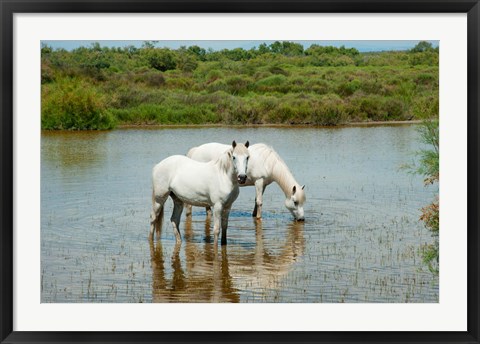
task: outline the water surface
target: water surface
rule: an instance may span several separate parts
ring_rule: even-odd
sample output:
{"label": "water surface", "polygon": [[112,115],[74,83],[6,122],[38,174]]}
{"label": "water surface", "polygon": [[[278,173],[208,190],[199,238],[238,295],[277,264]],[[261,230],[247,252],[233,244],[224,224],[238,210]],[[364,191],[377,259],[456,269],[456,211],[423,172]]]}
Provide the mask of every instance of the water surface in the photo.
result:
{"label": "water surface", "polygon": [[[415,125],[335,128],[199,128],[125,129],[106,132],[43,132],[41,146],[41,302],[438,302],[438,278],[424,266],[420,252],[421,246],[433,242],[430,234],[418,220],[421,208],[432,201],[436,189],[424,187],[421,177],[411,175],[398,168],[414,159],[414,152],[422,147]],[[253,187],[242,188],[230,216],[227,246],[213,247],[213,225],[202,208],[195,208],[191,220],[182,215],[181,228],[183,243],[177,246],[169,220],[173,206],[170,199],[166,204],[164,225],[160,240],[151,245],[148,240],[152,166],[171,154],[184,154],[193,146],[212,141],[228,143],[234,139],[238,142],[266,143],[274,147],[290,168],[299,183],[306,186],[305,223],[295,223],[284,205],[284,194],[276,184],[271,184],[265,191],[262,222],[252,219],[255,192]]]}

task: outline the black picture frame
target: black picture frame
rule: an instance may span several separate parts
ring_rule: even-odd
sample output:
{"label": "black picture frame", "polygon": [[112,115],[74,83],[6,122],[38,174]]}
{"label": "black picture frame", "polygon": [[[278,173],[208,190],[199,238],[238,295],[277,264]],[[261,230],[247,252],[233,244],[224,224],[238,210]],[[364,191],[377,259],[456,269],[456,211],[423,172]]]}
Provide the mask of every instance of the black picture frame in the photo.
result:
{"label": "black picture frame", "polygon": [[[136,342],[183,343],[210,342],[261,343],[284,342],[333,342],[337,343],[358,342],[479,343],[479,234],[479,156],[479,79],[479,59],[480,5],[478,0],[413,0],[409,1],[361,0],[206,0],[140,0],[109,1],[81,0],[74,1],[60,0],[0,0],[1,19],[1,36],[0,43],[1,57],[0,83],[1,121],[1,151],[0,160],[2,164],[0,190],[1,202],[0,257],[0,343],[41,342],[108,342],[131,343]],[[268,13],[467,13],[468,41],[468,136],[468,245],[468,312],[467,316],[468,330],[464,332],[235,332],[25,332],[13,331],[13,201],[14,197],[13,186],[14,175],[13,164],[14,155],[13,134],[13,48],[14,38],[13,17],[15,13],[155,13],[226,13],[230,12],[245,13],[249,12]]]}

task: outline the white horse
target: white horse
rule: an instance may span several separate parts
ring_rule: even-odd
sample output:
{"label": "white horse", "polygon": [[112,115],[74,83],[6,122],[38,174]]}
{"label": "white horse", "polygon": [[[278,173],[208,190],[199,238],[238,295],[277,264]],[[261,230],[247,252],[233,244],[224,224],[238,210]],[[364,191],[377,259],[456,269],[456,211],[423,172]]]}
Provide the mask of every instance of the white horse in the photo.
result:
{"label": "white horse", "polygon": [[[248,162],[247,177],[245,183],[239,186],[249,186],[254,185],[256,190],[256,196],[254,208],[252,216],[260,220],[262,211],[263,196],[266,186],[274,182],[278,184],[286,196],[285,207],[289,210],[296,220],[304,221],[304,211],[303,207],[306,200],[304,189],[305,185],[301,186],[295,179],[286,164],[275,151],[271,147],[261,143],[248,147],[248,140],[245,146],[249,148],[250,158]],[[208,143],[206,144],[192,148],[187,154],[189,158],[199,161],[209,161],[217,159],[230,146],[218,143]],[[187,207],[187,215],[191,215],[191,207]]]}
{"label": "white horse", "polygon": [[171,220],[177,243],[182,242],[179,230],[179,223],[184,203],[191,205],[213,208],[214,222],[214,241],[217,245],[220,226],[222,227],[222,245],[226,243],[226,235],[229,213],[233,202],[237,199],[239,192],[238,183],[245,182],[247,166],[249,155],[248,149],[242,144],[237,144],[233,141],[232,145],[214,160],[209,162],[199,162],[182,155],[171,156],[158,163],[153,169],[153,192],[152,197],[153,209],[151,215],[150,239],[153,239],[155,230],[159,236],[163,220],[164,204],[169,195],[175,203]]}

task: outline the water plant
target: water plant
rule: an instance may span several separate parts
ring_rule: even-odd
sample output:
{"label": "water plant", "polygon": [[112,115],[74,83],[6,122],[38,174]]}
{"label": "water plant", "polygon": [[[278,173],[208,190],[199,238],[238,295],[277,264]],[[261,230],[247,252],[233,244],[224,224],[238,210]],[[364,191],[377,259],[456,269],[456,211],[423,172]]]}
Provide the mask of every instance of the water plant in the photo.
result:
{"label": "water plant", "polygon": [[[411,172],[424,176],[424,185],[427,186],[436,184],[438,186],[440,177],[439,170],[439,124],[438,120],[424,121],[419,128],[420,138],[428,147],[417,152],[419,159],[418,164],[408,166]],[[422,245],[422,254],[424,262],[433,273],[438,274],[439,270],[439,211],[440,213],[438,190],[437,195],[432,203],[422,208],[421,213],[420,220],[424,222],[425,228],[430,231],[435,241],[431,244]]]}

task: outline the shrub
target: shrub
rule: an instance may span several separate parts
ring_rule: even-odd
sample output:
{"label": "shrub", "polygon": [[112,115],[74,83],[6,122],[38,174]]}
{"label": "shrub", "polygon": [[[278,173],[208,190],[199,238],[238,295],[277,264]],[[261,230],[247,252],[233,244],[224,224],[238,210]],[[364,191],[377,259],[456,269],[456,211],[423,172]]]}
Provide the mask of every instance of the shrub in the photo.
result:
{"label": "shrub", "polygon": [[282,75],[287,76],[289,75],[288,71],[287,71],[281,67],[276,65],[275,65],[268,68],[268,71],[273,74],[278,74]]}
{"label": "shrub", "polygon": [[227,92],[228,88],[227,84],[226,84],[225,80],[221,79],[217,79],[209,84],[207,87],[207,91],[212,93],[220,91]]}
{"label": "shrub", "polygon": [[361,87],[361,82],[358,80],[354,79],[354,80],[340,84],[340,85],[337,90],[338,94],[345,96],[349,96],[351,95]]}
{"label": "shrub", "polygon": [[192,79],[187,77],[171,77],[166,80],[166,84],[168,88],[173,89],[180,89],[187,90],[193,87],[194,83]]}
{"label": "shrub", "polygon": [[193,71],[198,67],[198,63],[196,59],[193,55],[185,53],[183,53],[178,56],[176,61],[177,63],[176,67],[183,71],[188,73]]}
{"label": "shrub", "polygon": [[[82,113],[61,102],[75,103],[78,108],[123,122],[186,123],[218,123],[309,123],[333,125],[346,121],[433,118],[438,116],[438,48],[421,47],[419,51],[360,53],[354,49],[314,46],[303,52],[294,44],[278,42],[248,50],[241,49],[220,51],[205,50],[196,46],[174,50],[155,48],[155,44],[147,42],[142,48],[109,49],[96,46],[68,51],[42,48],[42,123],[47,127],[64,127],[67,122],[55,122],[66,107],[72,113]],[[76,128],[82,123],[78,121],[71,126]],[[105,119],[91,119],[101,123]],[[86,118],[84,111],[80,118]],[[75,91],[67,91],[74,86]]]}
{"label": "shrub", "polygon": [[383,108],[385,112],[386,119],[395,119],[399,120],[403,119],[402,115],[403,116],[405,112],[405,105],[401,100],[393,98],[388,98],[384,101]]}
{"label": "shrub", "polygon": [[41,68],[41,83],[43,84],[53,82],[55,78],[54,75],[54,71],[50,64],[46,62],[42,61]]}
{"label": "shrub", "polygon": [[206,76],[206,79],[208,83],[211,83],[215,81],[224,77],[224,76],[223,72],[217,69],[213,69],[208,72]]}
{"label": "shrub", "polygon": [[367,119],[377,121],[383,120],[387,118],[386,113],[384,109],[383,102],[383,97],[376,95],[365,95],[367,96],[360,97],[353,99],[350,104],[351,108],[351,113],[355,114],[358,117]]}
{"label": "shrub", "polygon": [[279,74],[275,74],[260,80],[255,83],[255,87],[256,91],[264,93],[267,92],[276,92],[287,93],[290,88],[288,85],[287,78],[283,75]]}
{"label": "shrub", "polygon": [[42,87],[42,129],[68,129],[72,130],[93,129],[111,129],[115,124],[115,119],[111,112],[107,110],[105,98],[100,92],[91,85],[83,81],[68,78],[57,82],[56,87]]}
{"label": "shrub", "polygon": [[258,107],[253,104],[249,102],[237,101],[232,103],[230,107],[224,110],[223,116],[223,121],[229,124],[235,124],[256,123],[260,123],[261,119],[261,114]]}
{"label": "shrub", "polygon": [[[437,119],[432,121],[425,121],[419,128],[421,139],[428,147],[417,152],[419,159],[418,164],[412,166],[407,165],[406,167],[410,172],[424,176],[424,182],[425,186],[434,184],[439,182],[439,128]],[[434,239],[434,244],[425,245],[422,249],[422,254],[424,262],[433,273],[438,274],[439,270],[439,200],[438,195],[433,202],[421,209],[422,213],[420,220],[424,222],[425,228],[430,231]]]}
{"label": "shrub", "polygon": [[176,68],[176,57],[174,53],[169,49],[152,48],[148,48],[143,50],[144,55],[150,67],[156,69],[160,71],[164,71],[171,70]]}
{"label": "shrub", "polygon": [[412,116],[418,119],[423,119],[434,118],[438,117],[439,109],[439,102],[438,95],[432,94],[430,95],[425,95],[412,98],[411,108],[411,112]]}
{"label": "shrub", "polygon": [[312,113],[313,119],[313,123],[319,125],[337,125],[341,123],[345,120],[345,111],[344,104],[340,97],[336,95],[332,94],[327,94],[329,95],[322,96],[316,107],[314,107]]}
{"label": "shrub", "polygon": [[427,73],[420,73],[415,79],[415,83],[418,84],[423,85],[427,85],[432,83],[436,81],[436,79],[433,74]]}
{"label": "shrub", "polygon": [[241,76],[233,76],[225,79],[225,83],[227,87],[227,91],[232,94],[244,94],[248,91],[249,87],[252,83],[252,81],[248,78]]}
{"label": "shrub", "polygon": [[326,94],[330,92],[330,90],[329,83],[325,80],[321,78],[312,78],[307,82],[306,87],[306,89],[312,92],[319,94]]}
{"label": "shrub", "polygon": [[147,73],[145,76],[145,84],[151,87],[159,87],[165,85],[166,81],[165,78],[162,73],[152,71],[152,72]]}

